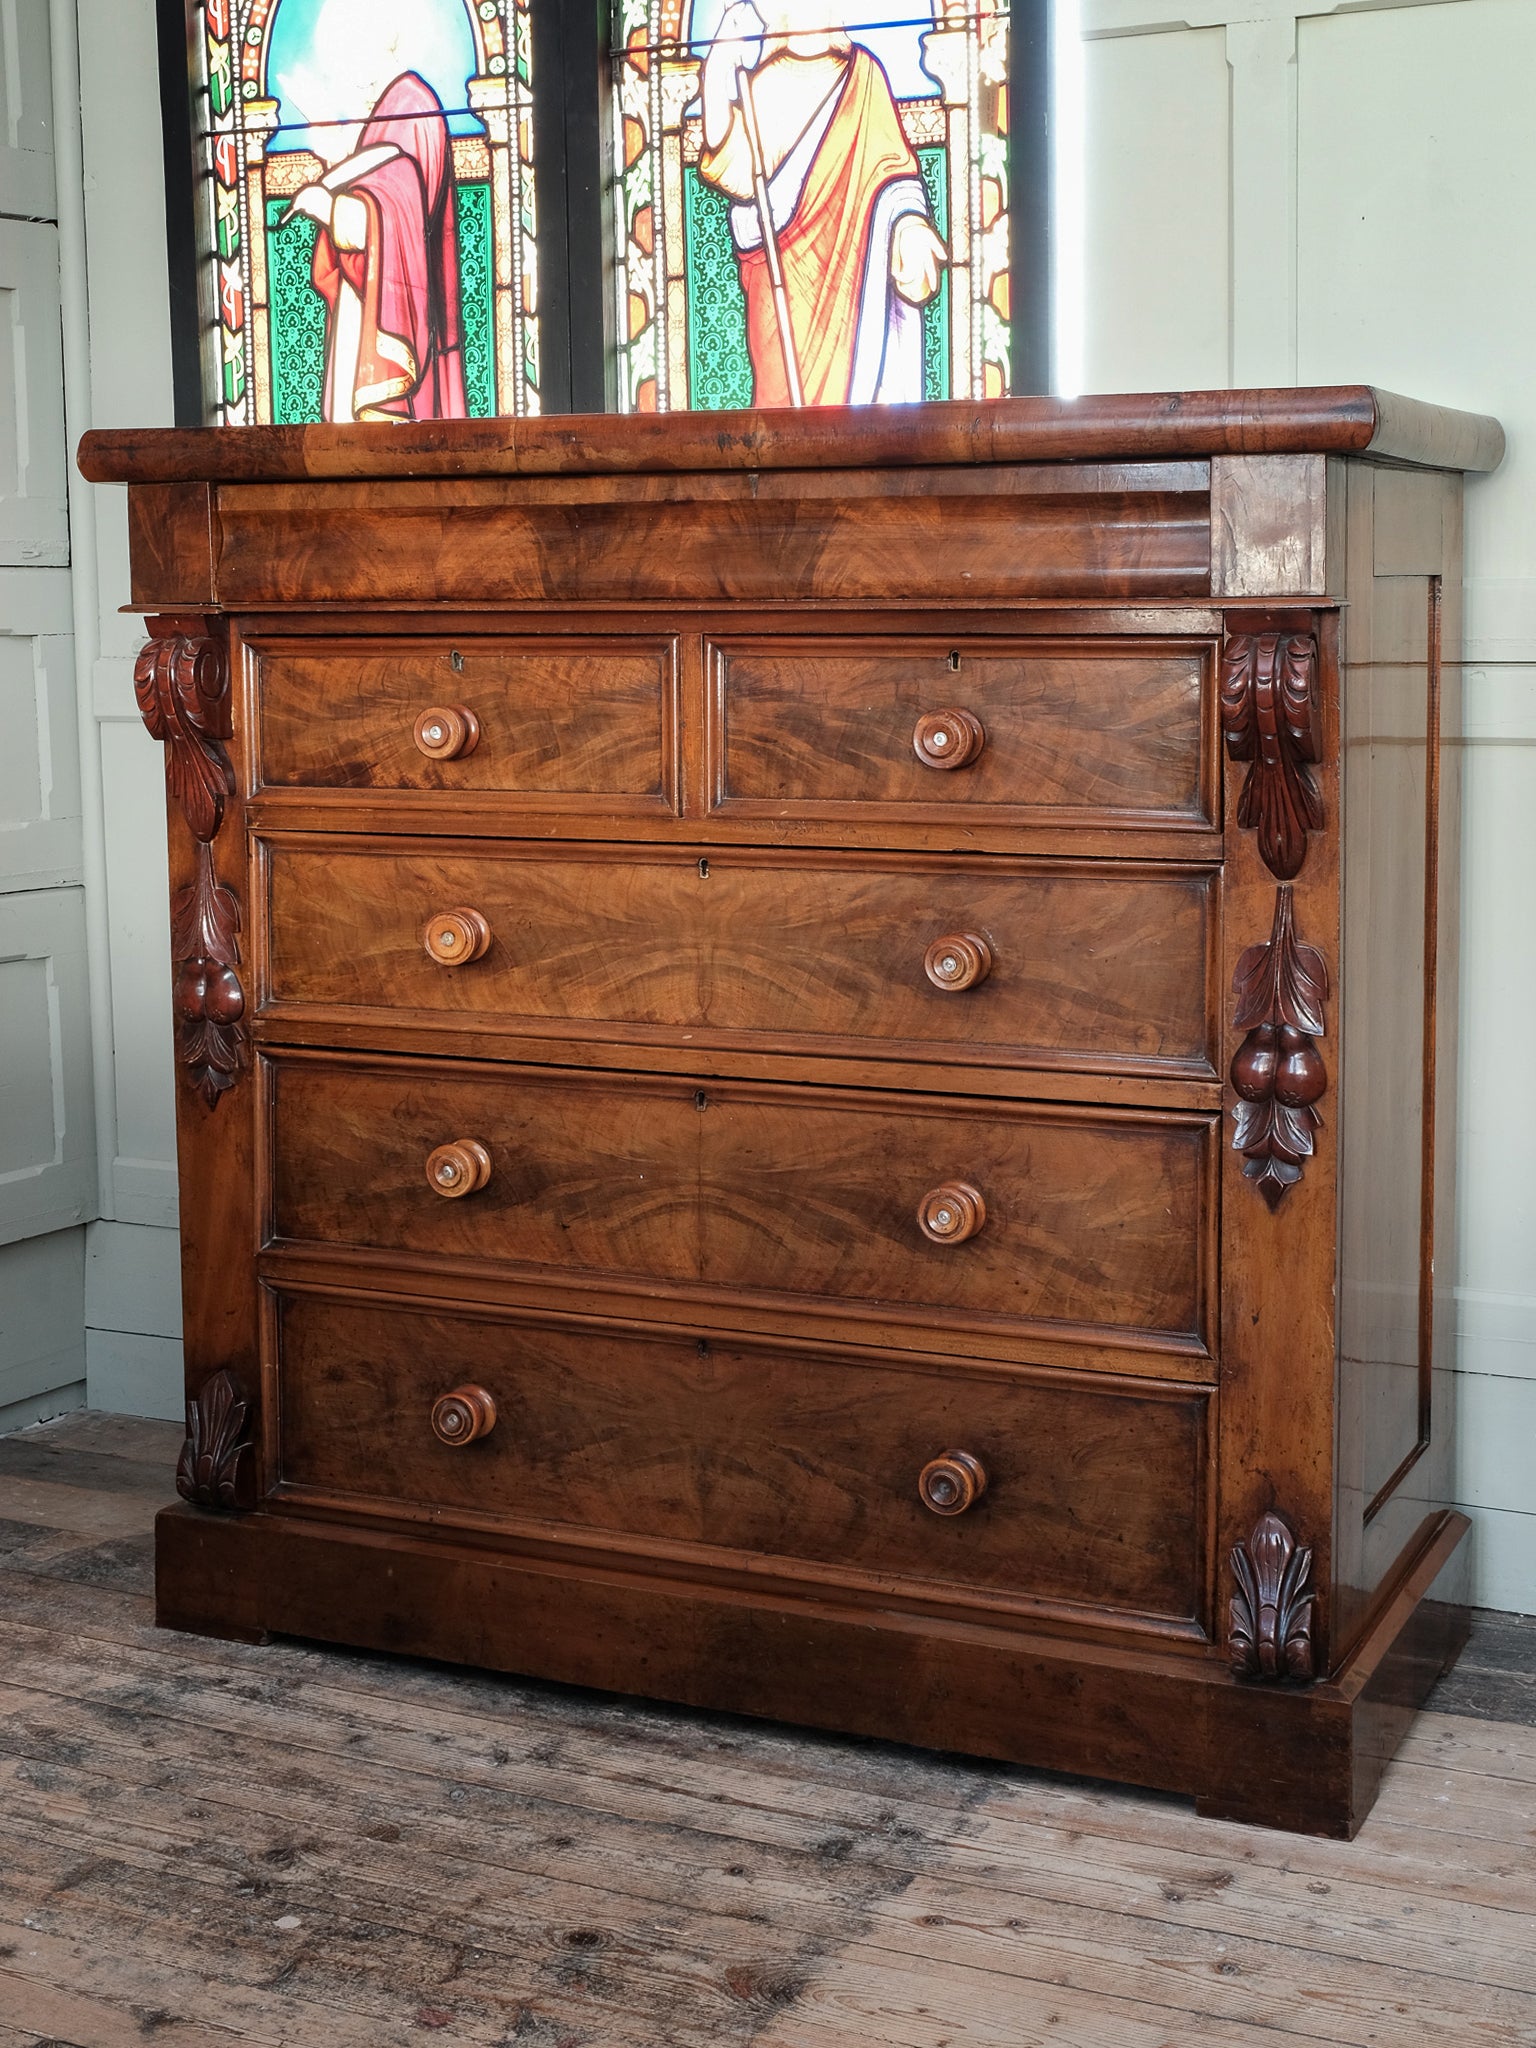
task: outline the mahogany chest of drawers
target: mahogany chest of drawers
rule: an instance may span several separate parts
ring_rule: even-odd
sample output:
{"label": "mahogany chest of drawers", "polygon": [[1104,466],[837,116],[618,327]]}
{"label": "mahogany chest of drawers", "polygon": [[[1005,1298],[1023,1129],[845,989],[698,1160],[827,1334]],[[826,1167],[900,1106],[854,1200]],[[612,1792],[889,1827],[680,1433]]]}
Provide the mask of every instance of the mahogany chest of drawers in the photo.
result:
{"label": "mahogany chest of drawers", "polygon": [[189,1436],[158,1540],[159,1617],[167,1626],[255,1638],[283,1630],[1180,1789],[1211,1813],[1343,1834],[1357,1827],[1406,1718],[1461,1642],[1465,1519],[1447,1507],[1452,1421],[1436,1383],[1449,1289],[1456,786],[1461,473],[1499,460],[1497,425],[1355,388],[873,411],[90,435],[85,474],[130,483],[134,605],[150,614],[139,701],[168,762]]}

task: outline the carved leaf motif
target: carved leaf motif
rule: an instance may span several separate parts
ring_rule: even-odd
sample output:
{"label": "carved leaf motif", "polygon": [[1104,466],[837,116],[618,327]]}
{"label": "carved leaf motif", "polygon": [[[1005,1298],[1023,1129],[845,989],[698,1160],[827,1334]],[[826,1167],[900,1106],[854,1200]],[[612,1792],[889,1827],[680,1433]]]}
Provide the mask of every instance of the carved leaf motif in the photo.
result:
{"label": "carved leaf motif", "polygon": [[226,800],[235,791],[232,767],[222,742],[232,737],[231,708],[227,665],[221,648],[210,638],[176,634],[151,639],[142,649],[135,665],[135,691],[142,717],[152,737],[167,746],[167,782],[197,840],[210,842],[220,829]]}
{"label": "carved leaf motif", "polygon": [[246,1431],[250,1405],[240,1381],[225,1369],[209,1377],[187,1404],[187,1435],[175,1476],[178,1494],[202,1507],[230,1510],[237,1508],[244,1463],[252,1447]]}
{"label": "carved leaf motif", "polygon": [[1295,877],[1305,861],[1308,831],[1320,830],[1324,821],[1322,801],[1307,765],[1320,759],[1317,680],[1317,642],[1312,635],[1271,633],[1232,635],[1226,642],[1221,660],[1220,699],[1223,729],[1230,758],[1251,763],[1236,807],[1238,825],[1257,832],[1260,851],[1271,872],[1283,881]]}
{"label": "carved leaf motif", "polygon": [[1296,937],[1292,890],[1289,883],[1278,888],[1271,940],[1245,949],[1234,974],[1234,1027],[1247,1033],[1232,1062],[1231,1079],[1239,1100],[1235,1108],[1234,1148],[1244,1154],[1244,1176],[1253,1182],[1272,1211],[1302,1176],[1305,1161],[1313,1156],[1321,1119],[1313,1106],[1327,1089],[1326,1068],[1315,1040],[1325,1035],[1329,978],[1322,954]]}
{"label": "carved leaf motif", "polygon": [[217,882],[210,846],[199,843],[194,883],[176,893],[172,905],[173,954],[176,970],[174,995],[178,1059],[187,1078],[212,1109],[237,1079],[247,1063],[248,1033],[244,1022],[245,996],[237,971],[239,960],[240,905],[233,891]]}
{"label": "carved leaf motif", "polygon": [[1272,1511],[1262,1515],[1245,1543],[1230,1552],[1235,1589],[1230,1603],[1228,1653],[1232,1669],[1238,1677],[1305,1682],[1314,1677],[1314,1656],[1311,1635],[1315,1598],[1310,1586],[1312,1550],[1298,1544],[1284,1519]]}

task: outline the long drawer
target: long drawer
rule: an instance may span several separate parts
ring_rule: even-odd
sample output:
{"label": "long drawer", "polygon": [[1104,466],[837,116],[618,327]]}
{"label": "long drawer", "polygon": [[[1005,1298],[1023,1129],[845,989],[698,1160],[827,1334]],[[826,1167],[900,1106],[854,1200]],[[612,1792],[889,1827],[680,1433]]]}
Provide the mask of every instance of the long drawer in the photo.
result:
{"label": "long drawer", "polygon": [[1108,1339],[1198,1354],[1210,1346],[1215,1117],[986,1102],[958,1107],[935,1097],[670,1078],[280,1054],[264,1061],[270,1100],[273,1239],[512,1268],[588,1294],[605,1282],[637,1283],[669,1301],[744,1298],[814,1313],[836,1307],[948,1326],[1047,1331],[1089,1343]]}
{"label": "long drawer", "polygon": [[[1033,1597],[1188,1622],[1199,1613],[1208,1390],[891,1362],[727,1340],[615,1334],[549,1318],[508,1322],[409,1311],[298,1293],[279,1298],[280,1476],[286,1488],[558,1538],[608,1539],[655,1555],[705,1553],[711,1565],[813,1562],[829,1577],[876,1585],[963,1588],[1004,1602]],[[467,1385],[483,1437],[444,1443],[433,1430],[434,1404]]]}
{"label": "long drawer", "polygon": [[508,843],[382,842],[357,851],[344,839],[275,837],[267,843],[266,1003],[305,1006],[481,1023],[533,1036],[572,1026],[594,1037],[659,1036],[711,1047],[743,1040],[763,1049],[1117,1068],[1213,1078],[1215,875],[1208,868],[787,854],[749,849],[554,851]]}

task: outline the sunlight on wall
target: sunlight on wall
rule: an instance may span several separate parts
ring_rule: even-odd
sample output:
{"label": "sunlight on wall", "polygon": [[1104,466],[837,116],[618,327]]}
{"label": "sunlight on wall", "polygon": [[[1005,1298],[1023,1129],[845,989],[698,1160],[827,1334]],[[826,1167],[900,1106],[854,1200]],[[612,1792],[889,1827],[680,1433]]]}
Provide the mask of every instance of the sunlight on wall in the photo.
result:
{"label": "sunlight on wall", "polygon": [[1054,300],[1053,383],[1056,394],[1073,399],[1082,391],[1084,358],[1085,120],[1081,0],[1053,0],[1052,28],[1053,184],[1053,292]]}

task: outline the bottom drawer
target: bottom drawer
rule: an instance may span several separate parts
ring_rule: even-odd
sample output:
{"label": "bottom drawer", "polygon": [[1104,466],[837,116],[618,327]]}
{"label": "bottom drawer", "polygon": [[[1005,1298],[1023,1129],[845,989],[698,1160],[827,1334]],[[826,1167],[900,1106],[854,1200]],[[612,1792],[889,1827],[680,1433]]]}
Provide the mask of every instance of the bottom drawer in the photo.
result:
{"label": "bottom drawer", "polygon": [[[775,1559],[859,1584],[905,1582],[960,1589],[991,1604],[1063,1603],[1191,1626],[1203,1612],[1207,1389],[903,1358],[901,1363],[755,1342],[618,1334],[555,1318],[493,1321],[285,1291],[277,1301],[281,1479],[287,1488],[553,1537],[614,1538],[616,1548],[671,1554],[696,1546],[714,1566]],[[465,1383],[492,1396],[495,1424],[477,1440],[448,1444],[433,1434],[434,1402]],[[930,1462],[958,1450],[978,1469],[939,1467],[927,1482],[938,1506],[953,1506],[984,1473],[984,1491],[960,1512],[938,1513],[920,1498],[919,1479]]]}

